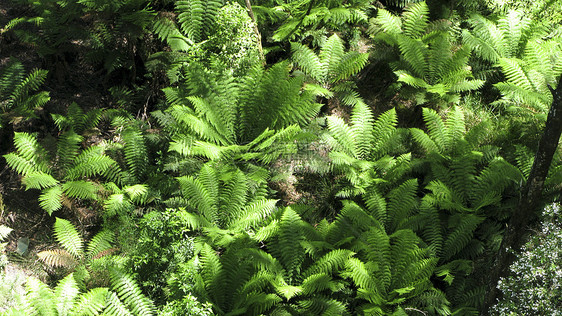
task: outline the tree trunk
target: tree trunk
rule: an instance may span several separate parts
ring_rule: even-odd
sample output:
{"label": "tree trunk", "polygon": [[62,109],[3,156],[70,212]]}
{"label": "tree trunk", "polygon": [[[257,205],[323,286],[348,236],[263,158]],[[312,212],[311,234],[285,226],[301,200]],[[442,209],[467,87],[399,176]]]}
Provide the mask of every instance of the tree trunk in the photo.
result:
{"label": "tree trunk", "polygon": [[258,43],[258,48],[262,62],[265,66],[266,60],[265,62],[265,57],[263,51],[261,34],[260,34],[255,16],[253,12],[252,7],[250,0],[245,0],[245,2],[249,16],[253,22],[254,26],[254,31],[257,37]]}
{"label": "tree trunk", "polygon": [[[542,210],[542,205],[541,201],[542,195],[543,185],[547,175],[562,132],[562,77],[561,75],[556,89],[551,91],[553,95],[553,102],[550,109],[542,138],[541,138],[531,171],[526,184],[522,191],[519,203],[517,208],[513,213],[510,219],[494,266],[490,275],[489,291],[482,310],[482,315],[488,315],[490,309],[496,302],[500,295],[497,285],[500,278],[507,276],[509,272],[509,268],[515,259],[515,253],[520,251],[528,235],[528,226],[537,220]],[[507,252],[510,248],[514,252]]]}

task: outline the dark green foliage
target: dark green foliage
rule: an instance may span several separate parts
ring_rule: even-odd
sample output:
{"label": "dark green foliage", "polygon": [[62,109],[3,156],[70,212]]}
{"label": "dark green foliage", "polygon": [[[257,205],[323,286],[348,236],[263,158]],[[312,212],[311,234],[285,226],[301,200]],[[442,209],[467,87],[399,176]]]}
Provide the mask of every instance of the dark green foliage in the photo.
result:
{"label": "dark green foliage", "polygon": [[[530,16],[511,11],[490,15],[479,9],[484,1],[428,1],[306,0],[199,1],[145,0],[17,0],[7,14],[12,20],[0,31],[0,40],[10,48],[32,47],[57,80],[46,79],[46,71],[25,72],[20,63],[0,57],[0,103],[3,127],[15,127],[14,151],[3,156],[11,172],[0,170],[0,178],[10,180],[19,174],[25,188],[40,190],[39,206],[49,213],[68,208],[56,214],[79,218],[56,219],[54,239],[63,247],[38,253],[43,262],[75,271],[52,290],[31,279],[27,299],[11,314],[212,315],[477,315],[482,303],[487,275],[534,159],[534,151],[555,86],[562,71],[560,28],[546,26]],[[47,93],[37,92],[44,81],[57,98],[47,110],[68,106],[67,113],[42,116],[54,122],[34,121],[17,125],[19,117],[30,117],[50,99]],[[557,153],[545,184],[544,201],[560,198],[562,178],[561,156]],[[0,186],[13,202],[13,183]],[[34,54],[22,54],[30,65],[39,62]],[[134,276],[115,270],[125,265]],[[89,81],[70,83],[64,77]],[[20,215],[10,208],[8,218]],[[123,256],[110,256],[118,249]],[[109,100],[110,109],[100,109]],[[80,230],[70,223],[81,222]]]}
{"label": "dark green foliage", "polygon": [[50,100],[49,93],[44,91],[37,92],[46,79],[47,71],[37,69],[26,75],[25,69],[21,63],[15,59],[11,59],[0,71],[0,129],[4,128],[6,124],[10,123],[18,117],[28,118],[35,117],[34,111],[46,104]]}

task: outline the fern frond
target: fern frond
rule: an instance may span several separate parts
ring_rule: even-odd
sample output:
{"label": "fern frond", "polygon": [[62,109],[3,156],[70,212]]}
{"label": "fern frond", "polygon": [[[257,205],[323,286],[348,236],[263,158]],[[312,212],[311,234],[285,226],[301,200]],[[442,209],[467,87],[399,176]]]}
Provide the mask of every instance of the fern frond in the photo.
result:
{"label": "fern frond", "polygon": [[148,166],[148,154],[146,146],[144,137],[141,131],[134,127],[126,128],[122,134],[123,140],[125,144],[124,149],[125,158],[130,171],[137,181],[141,181],[146,173]]}
{"label": "fern frond", "polygon": [[112,288],[117,295],[132,312],[137,315],[145,315],[150,316],[155,314],[155,308],[151,300],[143,295],[139,287],[131,277],[118,271],[112,271],[110,276]]}
{"label": "fern frond", "polygon": [[0,241],[2,241],[6,239],[9,234],[14,230],[4,225],[0,225]]}
{"label": "fern frond", "polygon": [[387,226],[393,231],[401,227],[401,222],[408,218],[412,214],[418,203],[417,198],[417,192],[418,186],[417,179],[409,179],[393,190],[389,193],[388,202],[387,218],[388,218]]}
{"label": "fern frond", "polygon": [[112,248],[112,243],[115,237],[113,232],[108,230],[102,230],[93,237],[89,242],[86,251],[86,253],[89,258],[93,258],[97,256],[102,252]]}
{"label": "fern frond", "polygon": [[296,276],[305,254],[300,242],[304,239],[302,226],[304,223],[298,214],[292,209],[292,208],[287,207],[281,217],[279,224],[279,228],[274,255],[276,256],[287,272],[287,277],[291,279]]}
{"label": "fern frond", "polygon": [[388,153],[384,150],[388,148],[392,136],[396,130],[398,119],[395,108],[393,108],[379,115],[376,120],[373,126],[372,136],[376,141],[371,151],[374,155],[374,158],[377,158]]}
{"label": "fern frond", "polygon": [[22,160],[26,161],[33,166],[33,169],[42,172],[49,173],[48,160],[47,152],[38,142],[35,135],[23,132],[16,132],[14,135],[14,144],[17,150],[17,155],[22,159],[18,159],[12,156],[10,160],[16,165],[10,166],[15,169],[25,171],[31,169],[28,167],[24,167],[18,165],[23,162]]}
{"label": "fern frond", "polygon": [[65,182],[62,186],[63,191],[68,197],[82,199],[86,199],[95,200],[97,197],[96,192],[97,194],[98,188],[94,183],[87,181],[78,180],[80,181],[71,181]]}
{"label": "fern frond", "polygon": [[512,58],[500,58],[498,62],[508,80],[517,86],[522,88],[526,90],[533,91],[533,86],[526,73],[521,65],[522,61]]}
{"label": "fern frond", "polygon": [[343,119],[339,117],[334,116],[327,117],[328,129],[330,133],[336,142],[332,144],[335,150],[342,151],[348,155],[352,157],[356,157],[357,153],[355,146],[354,133],[351,127],[347,125]]}
{"label": "fern frond", "polygon": [[80,144],[83,140],[83,137],[77,134],[72,130],[71,130],[64,133],[59,137],[57,145],[58,167],[64,170],[70,167],[74,159],[78,155],[80,148]]}
{"label": "fern frond", "polygon": [[54,250],[48,250],[37,253],[38,258],[44,263],[49,266],[54,267],[60,267],[71,268],[75,267],[78,263],[75,256],[74,256],[65,250],[61,249],[56,249]]}
{"label": "fern frond", "polygon": [[48,315],[56,315],[56,306],[54,294],[52,290],[48,286],[37,279],[33,277],[28,277],[26,281],[26,291],[27,289],[26,299],[32,307],[33,314],[38,314],[40,313]]}
{"label": "fern frond", "polygon": [[309,48],[299,43],[291,43],[291,50],[293,54],[292,57],[297,66],[303,70],[305,74],[309,75],[309,76],[318,81],[322,81],[323,78],[325,78],[327,69],[323,65],[319,57]]}
{"label": "fern frond", "polygon": [[404,21],[403,22],[403,33],[407,36],[411,38],[418,38],[424,33],[429,21],[429,9],[426,3],[422,1],[411,5],[407,7],[402,16]]}
{"label": "fern frond", "polygon": [[260,200],[248,205],[238,214],[239,218],[233,223],[232,228],[236,227],[238,229],[246,229],[255,227],[265,220],[275,210],[278,200],[267,200],[263,199],[265,200]]}
{"label": "fern frond", "polygon": [[73,274],[69,274],[69,275],[60,281],[54,289],[54,295],[56,298],[56,308],[58,315],[64,315],[69,313],[75,311],[75,300],[79,294],[79,290],[77,281],[75,279]]}
{"label": "fern frond", "polygon": [[[357,152],[357,157],[360,158],[367,157],[369,152],[371,152],[374,139],[373,130],[374,119],[370,109],[364,102],[358,102],[353,109],[351,120],[351,133]],[[377,139],[378,141],[382,141],[381,139]]]}
{"label": "fern frond", "polygon": [[[462,214],[458,220],[459,222],[456,227],[449,235],[445,241],[443,247],[443,258],[446,262],[461,251],[470,242],[474,235],[474,231],[485,219],[472,214]],[[454,221],[454,217],[450,219]]]}
{"label": "fern frond", "polygon": [[423,117],[427,127],[429,136],[435,143],[439,148],[440,152],[444,152],[448,149],[448,145],[450,141],[448,137],[446,127],[443,121],[439,115],[436,111],[428,108],[423,108]]}
{"label": "fern frond", "polygon": [[[314,264],[301,273],[303,278],[307,278],[314,275],[322,275],[320,274],[332,275],[339,270],[344,267],[346,263],[354,254],[352,251],[345,249],[336,249],[329,252],[322,257],[317,259]],[[304,287],[304,280],[303,282],[303,289]]]}
{"label": "fern frond", "polygon": [[400,34],[402,31],[402,22],[400,17],[394,15],[388,11],[384,9],[379,9],[375,20],[377,24],[381,26],[382,30],[387,33],[394,34]]}
{"label": "fern frond", "polygon": [[57,240],[65,250],[76,258],[81,258],[84,252],[83,245],[83,240],[78,232],[74,226],[67,220],[59,218],[56,218],[56,221],[54,225],[54,230],[55,236]]}
{"label": "fern frond", "polygon": [[22,179],[22,183],[26,185],[26,189],[37,189],[42,190],[40,189],[49,188],[58,185],[58,181],[50,175],[42,172],[33,172],[28,174]]}
{"label": "fern frond", "polygon": [[414,39],[404,36],[397,36],[397,42],[401,53],[404,57],[404,60],[409,64],[411,68],[414,72],[415,76],[420,78],[424,78],[426,74],[428,69],[428,65],[425,57],[427,54],[428,49],[427,45],[418,39]]}
{"label": "fern frond", "polygon": [[59,186],[56,186],[43,190],[39,198],[39,205],[50,215],[55,211],[56,211],[62,207],[61,199],[63,194],[63,189]]}
{"label": "fern frond", "polygon": [[[72,311],[79,315],[96,315],[101,314],[105,307],[107,303],[107,299],[109,292],[107,288],[94,288],[87,292],[80,295],[79,299],[75,303]],[[109,315],[113,314],[107,313]]]}
{"label": "fern frond", "polygon": [[368,61],[369,53],[348,52],[341,58],[336,66],[329,74],[331,78],[331,82],[334,83],[347,79],[357,74],[364,68]]}
{"label": "fern frond", "polygon": [[322,67],[326,75],[333,74],[338,74],[337,69],[341,62],[344,55],[344,48],[342,40],[335,34],[328,38],[328,39],[323,46],[319,56],[322,63]]}

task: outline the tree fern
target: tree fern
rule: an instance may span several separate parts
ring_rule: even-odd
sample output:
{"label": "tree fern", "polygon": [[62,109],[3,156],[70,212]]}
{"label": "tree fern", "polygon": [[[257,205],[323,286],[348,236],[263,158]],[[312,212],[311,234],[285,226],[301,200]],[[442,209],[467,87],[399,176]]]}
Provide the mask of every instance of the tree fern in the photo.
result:
{"label": "tree fern", "polygon": [[470,49],[465,46],[456,44],[448,27],[443,25],[436,25],[441,22],[429,23],[429,8],[425,2],[419,2],[407,7],[400,18],[396,17],[384,9],[380,9],[371,28],[371,32],[375,41],[384,43],[395,49],[397,55],[394,59],[389,61],[398,81],[405,84],[410,90],[407,94],[419,104],[430,102],[440,104],[459,103],[459,93],[479,89],[485,82],[481,80],[473,79],[473,75],[467,63],[470,55]]}
{"label": "tree fern", "polygon": [[[167,111],[175,122],[167,128],[175,129],[170,146],[171,150],[188,157],[201,156],[211,160],[261,160],[268,163],[295,147],[289,143],[301,131],[296,124],[306,124],[318,111],[320,105],[314,102],[315,96],[307,90],[303,90],[304,78],[300,76],[290,78],[288,64],[280,63],[266,71],[259,66],[247,76],[237,80],[227,75],[214,78],[206,71],[199,66],[195,66],[190,69],[187,82],[179,88],[168,88],[164,90],[171,106]],[[267,102],[267,114],[261,112]]]}
{"label": "tree fern", "polygon": [[[349,52],[344,52],[344,48],[342,40],[334,33],[324,44],[318,56],[309,48],[302,44],[298,43],[291,43],[293,55],[293,59],[298,67],[302,69],[304,73],[311,77],[325,88],[332,89],[342,96],[352,93],[347,85],[341,84],[352,76],[358,73],[365,65],[368,58],[368,54],[351,51]],[[346,97],[341,100],[346,100]]]}

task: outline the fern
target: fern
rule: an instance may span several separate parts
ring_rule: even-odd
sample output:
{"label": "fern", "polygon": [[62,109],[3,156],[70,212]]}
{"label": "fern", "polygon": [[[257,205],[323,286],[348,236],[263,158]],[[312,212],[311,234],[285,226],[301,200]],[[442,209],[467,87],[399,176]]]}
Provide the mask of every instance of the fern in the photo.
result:
{"label": "fern", "polygon": [[474,79],[467,62],[471,53],[469,47],[454,43],[449,27],[429,23],[429,8],[425,2],[419,2],[407,7],[400,18],[381,8],[371,27],[371,32],[376,42],[384,43],[400,52],[390,62],[398,81],[407,85],[410,91],[405,93],[408,97],[416,100],[417,104],[423,104],[430,102],[439,105],[459,102],[459,93],[478,89],[483,86],[484,80]]}
{"label": "fern", "polygon": [[46,104],[50,99],[48,92],[36,92],[44,82],[47,76],[47,70],[34,70],[30,73],[26,75],[23,65],[18,61],[12,58],[0,71],[0,129],[3,129],[8,122],[16,117],[30,118],[35,117],[34,112]]}
{"label": "fern", "polygon": [[[342,96],[353,91],[344,82],[361,71],[367,62],[368,54],[355,52],[353,51],[344,53],[344,46],[342,40],[334,33],[326,42],[322,47],[318,56],[309,48],[299,43],[291,43],[293,55],[293,59],[298,67],[302,69],[304,73],[311,77],[325,88],[332,89]],[[353,101],[349,101],[347,105],[351,105]]]}
{"label": "fern", "polygon": [[[112,289],[117,295],[127,308],[129,310],[137,315],[155,315],[155,307],[150,299],[149,299],[143,295],[139,287],[133,279],[134,278],[116,270],[111,272],[111,281]],[[112,308],[113,304],[107,307]]]}

